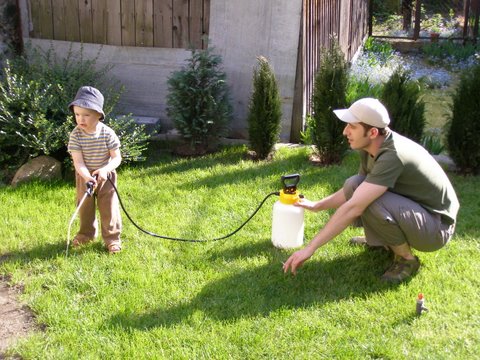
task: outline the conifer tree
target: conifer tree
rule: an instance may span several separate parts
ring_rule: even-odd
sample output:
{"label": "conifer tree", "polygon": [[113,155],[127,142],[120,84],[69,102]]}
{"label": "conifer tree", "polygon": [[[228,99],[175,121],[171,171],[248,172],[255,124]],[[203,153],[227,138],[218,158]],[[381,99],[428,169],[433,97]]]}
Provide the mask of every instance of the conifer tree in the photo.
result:
{"label": "conifer tree", "polygon": [[385,84],[382,91],[381,100],[384,105],[387,109],[389,113],[391,121],[389,127],[399,133],[419,143],[421,142],[426,122],[424,113],[425,109],[425,104],[421,97],[422,93],[421,86],[418,81],[412,80],[409,73],[399,66]]}
{"label": "conifer tree", "polygon": [[273,71],[265,57],[261,56],[257,59],[257,66],[254,70],[253,79],[253,91],[250,99],[248,119],[248,127],[250,147],[255,152],[258,159],[266,159],[272,151],[276,142],[278,141],[280,130],[280,125],[282,113],[281,108],[281,99],[279,93],[278,84]]}
{"label": "conifer tree", "polygon": [[308,124],[312,138],[312,142],[316,147],[320,162],[327,165],[337,163],[341,161],[348,148],[348,145],[343,135],[344,124],[336,116],[332,110],[346,107],[347,71],[347,65],[343,54],[336,41],[333,41],[331,47],[324,52],[320,67],[315,76],[312,100],[312,107],[313,113]]}
{"label": "conifer tree", "polygon": [[453,102],[451,108],[451,118],[447,126],[447,143],[449,154],[452,158],[460,172],[464,174],[480,174],[480,141],[477,139],[480,132],[480,99],[478,95],[480,92],[480,65],[475,65],[474,67],[465,71],[462,75],[458,86],[453,96]]}

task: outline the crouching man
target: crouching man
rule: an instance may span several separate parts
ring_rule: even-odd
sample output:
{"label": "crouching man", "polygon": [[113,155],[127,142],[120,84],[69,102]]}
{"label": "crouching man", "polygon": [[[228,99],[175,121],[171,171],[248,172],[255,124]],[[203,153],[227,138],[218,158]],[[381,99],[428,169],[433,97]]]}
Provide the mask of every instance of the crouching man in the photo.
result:
{"label": "crouching man", "polygon": [[412,249],[425,252],[435,251],[443,247],[452,237],[459,208],[459,203],[455,192],[446,174],[433,157],[420,145],[388,128],[390,120],[387,110],[377,99],[365,98],[357,101],[347,109],[333,110],[337,117],[346,124],[343,132],[353,150],[358,150],[361,160],[359,173],[346,180],[342,189],[319,201],[301,199],[296,205],[315,212],[328,209],[337,209],[327,223],[304,248],[292,254],[283,266],[284,273],[290,271],[295,275],[297,270],[319,248],[339,234],[348,226],[355,223],[361,223],[364,229],[365,237],[352,238],[351,242],[368,246],[380,246],[391,250],[394,254],[393,264],[380,278],[387,282],[401,282],[408,279],[418,271],[420,264],[419,258],[412,253]]}

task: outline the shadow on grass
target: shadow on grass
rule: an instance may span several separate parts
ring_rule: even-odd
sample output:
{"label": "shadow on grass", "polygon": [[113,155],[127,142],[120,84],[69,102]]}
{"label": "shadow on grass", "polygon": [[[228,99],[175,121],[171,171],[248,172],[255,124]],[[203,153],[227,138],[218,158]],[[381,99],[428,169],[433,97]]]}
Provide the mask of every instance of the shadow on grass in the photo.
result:
{"label": "shadow on grass", "polygon": [[[205,317],[218,321],[230,321],[258,316],[266,316],[280,309],[318,307],[329,303],[357,297],[363,297],[369,294],[388,289],[393,286],[379,282],[379,276],[388,264],[390,258],[387,253],[365,251],[355,255],[339,257],[329,261],[311,261],[306,263],[296,276],[283,273],[281,263],[277,261],[238,273],[207,284],[189,303],[163,307],[147,313],[120,313],[114,316],[108,321],[107,326],[146,330],[163,326],[170,327],[183,322],[187,322],[200,311]],[[228,256],[236,256],[234,252]]]}
{"label": "shadow on grass", "polygon": [[[0,255],[0,265],[4,263],[8,263],[24,265],[28,264],[34,261],[41,261],[52,260],[59,257],[66,257],[66,239],[61,239],[54,243],[43,244],[29,249],[23,249],[15,251],[11,251]],[[71,242],[69,248],[69,257],[93,251],[102,254],[108,255],[108,252],[106,251],[102,241],[95,240],[91,243],[84,245],[80,248],[76,249],[73,248]]]}
{"label": "shadow on grass", "polygon": [[50,243],[37,246],[27,250],[10,251],[0,256],[0,264],[8,262],[10,263],[27,264],[33,261],[38,260],[49,260],[57,257],[61,255],[65,255],[66,246],[66,242],[60,242],[55,243]]}

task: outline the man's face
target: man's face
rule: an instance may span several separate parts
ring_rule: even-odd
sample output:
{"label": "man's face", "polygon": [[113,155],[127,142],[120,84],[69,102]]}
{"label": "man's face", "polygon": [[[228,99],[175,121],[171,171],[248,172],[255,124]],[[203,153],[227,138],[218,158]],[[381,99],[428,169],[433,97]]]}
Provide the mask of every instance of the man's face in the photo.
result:
{"label": "man's face", "polygon": [[355,150],[361,149],[365,149],[372,143],[371,137],[372,129],[367,130],[359,123],[347,123],[343,131],[343,134],[347,139],[351,148]]}
{"label": "man's face", "polygon": [[95,133],[97,124],[102,116],[101,114],[93,110],[84,108],[77,106],[73,106],[73,110],[75,117],[76,122],[78,126],[88,133]]}

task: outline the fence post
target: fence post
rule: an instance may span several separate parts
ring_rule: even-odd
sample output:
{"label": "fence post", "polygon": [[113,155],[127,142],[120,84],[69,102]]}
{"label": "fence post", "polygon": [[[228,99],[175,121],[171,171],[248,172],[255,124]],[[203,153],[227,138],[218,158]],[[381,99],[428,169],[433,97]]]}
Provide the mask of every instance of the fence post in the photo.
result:
{"label": "fence post", "polygon": [[416,1],[415,14],[415,20],[413,36],[413,40],[417,40],[419,37],[420,31],[421,11],[422,0],[418,0]]}
{"label": "fence post", "polygon": [[479,26],[480,6],[480,0],[474,0],[474,5],[473,7],[475,12],[475,16],[473,32],[473,38],[472,40],[474,44],[476,44],[478,35]]}
{"label": "fence post", "polygon": [[470,4],[470,0],[465,0],[464,7],[464,19],[463,36],[463,43],[465,46],[466,41],[468,38],[468,28],[469,18]]}
{"label": "fence post", "polygon": [[368,3],[368,15],[369,13],[368,22],[368,36],[371,37],[373,33],[373,0],[369,0]]}

